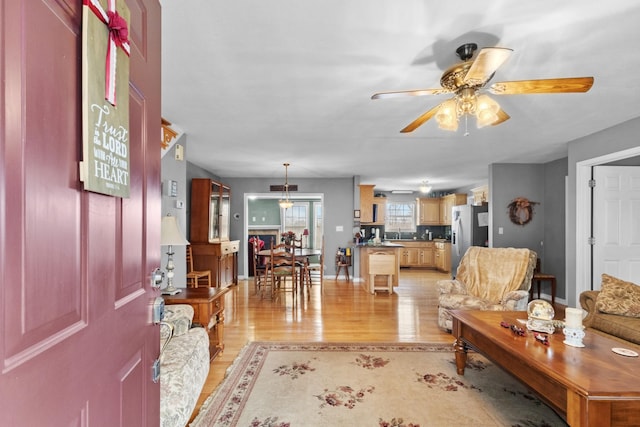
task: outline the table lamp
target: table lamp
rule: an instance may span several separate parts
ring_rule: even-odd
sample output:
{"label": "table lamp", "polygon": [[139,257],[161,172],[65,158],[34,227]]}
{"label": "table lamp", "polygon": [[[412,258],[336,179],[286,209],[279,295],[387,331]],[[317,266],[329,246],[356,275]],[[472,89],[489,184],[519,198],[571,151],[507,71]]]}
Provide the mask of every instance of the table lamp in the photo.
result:
{"label": "table lamp", "polygon": [[182,233],[174,216],[169,215],[162,217],[161,228],[161,246],[168,246],[167,257],[168,255],[166,268],[167,272],[167,287],[161,291],[163,294],[174,295],[180,292],[181,290],[174,287],[173,282],[174,272],[175,266],[173,260],[173,245],[185,246],[189,244]]}
{"label": "table lamp", "polygon": [[305,239],[306,240],[305,245],[304,247],[307,248],[308,246],[308,242],[309,230],[305,228],[303,231],[302,235],[305,236],[306,236]]}

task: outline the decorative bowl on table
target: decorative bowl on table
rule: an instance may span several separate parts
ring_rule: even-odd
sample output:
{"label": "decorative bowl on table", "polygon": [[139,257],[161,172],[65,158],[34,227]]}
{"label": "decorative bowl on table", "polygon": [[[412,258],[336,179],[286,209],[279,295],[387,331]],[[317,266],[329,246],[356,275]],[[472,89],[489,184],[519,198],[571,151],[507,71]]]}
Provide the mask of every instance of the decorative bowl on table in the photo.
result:
{"label": "decorative bowl on table", "polygon": [[553,334],[555,330],[554,320],[555,312],[553,307],[549,302],[539,299],[530,301],[527,307],[528,320],[527,321],[527,329],[534,331]]}

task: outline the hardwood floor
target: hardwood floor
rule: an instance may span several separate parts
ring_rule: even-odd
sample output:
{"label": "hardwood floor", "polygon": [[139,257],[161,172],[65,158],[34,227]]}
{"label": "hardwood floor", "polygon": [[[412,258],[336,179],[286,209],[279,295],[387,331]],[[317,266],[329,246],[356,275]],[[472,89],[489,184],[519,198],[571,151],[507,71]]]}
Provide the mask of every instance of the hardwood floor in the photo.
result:
{"label": "hardwood floor", "polygon": [[[224,379],[226,370],[236,358],[240,350],[250,341],[353,342],[398,342],[453,343],[453,336],[437,327],[437,281],[451,276],[433,270],[403,269],[400,274],[400,282],[393,295],[381,292],[374,296],[365,290],[363,283],[338,280],[325,276],[323,294],[318,286],[314,286],[309,297],[292,299],[291,293],[274,300],[262,299],[254,294],[253,279],[240,281],[237,287],[231,287],[225,298],[225,319],[224,336],[225,350],[211,363],[210,372],[194,411],[195,415],[204,401]],[[565,310],[556,304],[556,315]]]}
{"label": "hardwood floor", "polygon": [[243,280],[226,295],[224,336],[225,350],[211,363],[210,372],[193,414],[198,412],[201,405],[223,380],[227,369],[236,358],[240,350],[250,341],[377,342],[410,342],[453,343],[453,336],[441,330],[437,327],[437,294],[436,281],[451,276],[431,270],[414,270],[402,269],[400,276],[400,283],[393,295],[381,292],[374,296],[367,292],[362,282],[350,282],[325,276],[323,294],[318,286],[314,286],[309,296],[292,301],[290,293],[275,300],[262,299],[254,293],[253,280]]}

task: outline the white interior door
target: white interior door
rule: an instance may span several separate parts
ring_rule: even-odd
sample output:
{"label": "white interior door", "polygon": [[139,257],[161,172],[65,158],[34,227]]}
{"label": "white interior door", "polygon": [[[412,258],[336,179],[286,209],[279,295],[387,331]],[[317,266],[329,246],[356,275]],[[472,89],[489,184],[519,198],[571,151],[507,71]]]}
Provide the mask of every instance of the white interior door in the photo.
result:
{"label": "white interior door", "polygon": [[640,284],[640,167],[624,166],[596,166],[593,171],[596,184],[594,191],[593,216],[593,234],[595,241],[593,248],[593,289],[600,289],[602,272],[618,278]]}

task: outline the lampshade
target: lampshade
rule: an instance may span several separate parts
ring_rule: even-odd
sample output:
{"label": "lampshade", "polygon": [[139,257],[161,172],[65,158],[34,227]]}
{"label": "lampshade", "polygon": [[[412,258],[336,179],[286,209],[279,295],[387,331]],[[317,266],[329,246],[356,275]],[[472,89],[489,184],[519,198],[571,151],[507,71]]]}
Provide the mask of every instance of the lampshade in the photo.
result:
{"label": "lampshade", "polygon": [[306,229],[304,229],[302,234],[305,236],[308,236],[309,234],[309,230],[305,228]]}
{"label": "lampshade", "polygon": [[456,109],[456,99],[451,99],[442,103],[435,116],[436,121],[438,122],[439,128],[444,129],[442,130],[456,131],[458,127],[458,121]]}
{"label": "lampshade", "polygon": [[477,98],[476,114],[477,120],[477,127],[480,128],[491,124],[498,120],[498,112],[500,108],[497,102],[492,99],[488,96],[483,94]]}
{"label": "lampshade", "polygon": [[280,208],[287,209],[291,208],[293,206],[293,202],[290,200],[280,200],[279,203]]}
{"label": "lampshade", "polygon": [[428,185],[428,181],[423,181],[419,188],[420,192],[424,194],[430,193],[431,192],[432,186]]}
{"label": "lampshade", "polygon": [[188,245],[189,243],[184,236],[181,231],[179,227],[177,222],[176,217],[169,215],[162,217],[161,228],[161,246],[180,245]]}

